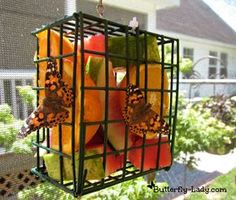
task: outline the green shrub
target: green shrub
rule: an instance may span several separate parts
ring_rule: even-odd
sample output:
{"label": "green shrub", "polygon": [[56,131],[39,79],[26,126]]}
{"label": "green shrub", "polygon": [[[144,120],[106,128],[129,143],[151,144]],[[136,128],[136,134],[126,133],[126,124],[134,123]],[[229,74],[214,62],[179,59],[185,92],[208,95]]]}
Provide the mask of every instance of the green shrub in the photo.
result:
{"label": "green shrub", "polygon": [[197,106],[191,103],[187,103],[182,97],[180,97],[179,106],[178,116],[176,128],[175,154],[176,160],[180,160],[187,164],[190,168],[194,166],[197,160],[192,156],[193,153],[201,151],[206,151],[210,149],[214,149],[220,152],[224,152],[226,146],[232,143],[232,141],[236,136],[234,133],[234,127],[230,126],[226,124],[222,121],[218,119],[211,114],[210,110],[206,109],[202,110],[198,107],[204,105],[205,100],[199,102]]}
{"label": "green shrub", "polygon": [[21,121],[14,119],[14,117],[11,113],[11,109],[9,105],[5,104],[1,104],[3,105],[0,105],[0,146],[5,148],[8,152],[12,146],[12,145],[16,139],[16,134],[18,133],[20,126],[21,128],[22,123]]}
{"label": "green shrub", "polygon": [[6,151],[12,151],[18,153],[32,153],[32,142],[35,137],[35,134],[32,134],[22,140],[17,140],[17,138],[16,137],[20,129],[23,124],[23,121],[15,119],[13,115],[10,113],[12,113],[11,108],[10,106],[6,104],[2,104],[1,106],[0,104],[0,146],[4,148],[5,148]]}

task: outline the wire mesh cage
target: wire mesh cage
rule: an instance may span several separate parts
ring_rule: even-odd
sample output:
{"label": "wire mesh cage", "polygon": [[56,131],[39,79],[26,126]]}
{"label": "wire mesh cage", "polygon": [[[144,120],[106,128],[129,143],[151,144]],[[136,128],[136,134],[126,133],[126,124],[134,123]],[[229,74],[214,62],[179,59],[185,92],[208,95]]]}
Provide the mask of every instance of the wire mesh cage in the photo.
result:
{"label": "wire mesh cage", "polygon": [[[178,63],[179,45],[178,40],[146,31],[138,28],[134,31],[131,27],[93,16],[81,12],[44,26],[31,33],[37,37],[37,51],[34,62],[37,66],[37,82],[38,106],[47,96],[45,89],[45,75],[48,71],[47,67],[49,62],[53,60],[55,67],[59,72],[60,76],[54,78],[63,80],[73,92],[71,106],[66,108],[69,113],[65,121],[50,129],[46,128],[37,132],[36,140],[33,144],[37,151],[37,166],[32,169],[33,173],[49,181],[64,190],[76,196],[87,194],[161,169],[169,169],[173,161],[173,156],[178,97]],[[137,134],[132,133],[131,129],[122,116],[122,112],[128,107],[127,103],[128,95],[127,89],[131,83],[137,87],[147,106],[145,108],[150,112],[154,112],[168,124],[168,134],[163,134],[160,129],[154,132],[140,134],[143,129],[137,126],[133,127]],[[141,109],[138,119],[148,114],[145,109]],[[49,98],[55,109],[60,102]],[[150,111],[150,106],[147,102],[153,103]]]}

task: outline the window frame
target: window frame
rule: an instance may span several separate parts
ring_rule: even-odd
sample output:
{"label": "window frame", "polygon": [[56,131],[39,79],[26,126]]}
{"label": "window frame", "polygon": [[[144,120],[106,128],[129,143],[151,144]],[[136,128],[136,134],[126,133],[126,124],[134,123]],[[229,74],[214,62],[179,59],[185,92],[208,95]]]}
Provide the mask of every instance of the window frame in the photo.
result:
{"label": "window frame", "polygon": [[[219,79],[217,78],[223,79],[228,77],[227,69],[228,61],[228,54],[224,52],[218,51],[219,52],[210,50],[209,52],[209,56],[208,77],[210,79]],[[211,58],[211,56],[215,57],[216,58]],[[212,72],[213,71],[215,72]]]}
{"label": "window frame", "polygon": [[188,47],[183,47],[183,58],[188,58],[192,60],[193,63],[194,60],[194,48]]}

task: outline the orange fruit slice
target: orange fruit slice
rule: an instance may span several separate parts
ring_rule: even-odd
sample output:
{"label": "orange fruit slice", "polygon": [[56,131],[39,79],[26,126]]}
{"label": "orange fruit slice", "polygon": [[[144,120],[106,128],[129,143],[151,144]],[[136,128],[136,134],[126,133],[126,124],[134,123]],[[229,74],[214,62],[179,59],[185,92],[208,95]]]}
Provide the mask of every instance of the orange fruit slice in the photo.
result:
{"label": "orange fruit slice", "polygon": [[[169,95],[167,91],[163,92],[163,101],[162,103],[161,101],[161,92],[159,91],[148,91],[147,94],[147,102],[151,104],[152,105],[152,109],[160,115],[161,109],[161,102],[163,107],[162,117],[168,114],[169,104]],[[148,70],[148,75],[147,88],[150,89],[161,89],[162,81],[161,83],[162,69],[160,64],[148,64],[147,68]],[[143,64],[144,65],[140,65],[139,72],[139,88],[144,88],[145,82],[145,65]],[[130,83],[135,85],[136,83],[136,67],[132,65],[129,69],[129,71]],[[124,109],[126,96],[126,91],[122,91],[121,93],[120,91],[120,104],[122,108],[123,109]],[[168,81],[168,77],[166,71],[164,71],[164,90],[168,89],[169,85]],[[122,88],[126,88],[128,84],[126,84],[126,75],[122,80],[120,84],[121,89]],[[147,133],[146,135],[148,140],[154,137],[155,137],[155,135],[151,133]]]}
{"label": "orange fruit slice", "polygon": [[[48,34],[48,29],[37,34],[36,35],[37,39],[38,37],[38,42],[39,46],[38,55],[34,55],[39,57],[39,59],[43,59],[47,57],[47,53],[48,41],[47,42]],[[56,57],[60,55],[60,34],[54,30],[50,30],[50,56],[52,57]],[[40,87],[44,87],[45,79],[45,75],[47,66],[47,62],[45,61],[39,63],[39,70],[40,70],[38,83]],[[74,49],[73,45],[68,38],[64,37],[63,38],[63,54],[66,54],[73,53]],[[39,94],[39,102],[41,102],[45,95],[45,93],[42,89]],[[67,65],[67,60],[72,61],[73,63],[73,58],[72,56],[62,60],[66,62]],[[72,67],[71,70],[68,70],[69,76],[72,77]],[[59,62],[57,59],[57,63],[59,67]],[[63,77],[64,75],[66,76],[63,71]]]}
{"label": "orange fruit slice", "polygon": [[[81,95],[81,74],[80,55],[78,52],[77,57],[76,82],[75,101],[75,123],[74,148],[72,148],[72,126],[68,125],[62,125],[62,151],[69,154],[73,151],[78,151],[80,142],[80,123]],[[84,117],[83,121],[91,122],[94,121],[101,121],[102,119],[101,104],[98,91],[92,90],[86,90],[84,94]],[[63,72],[61,72],[63,79],[63,81],[72,87],[73,71],[73,62],[74,58],[72,57],[63,58]],[[60,35],[58,32],[51,30],[50,35],[50,56],[55,57],[60,55],[59,49],[60,39]],[[41,59],[47,57],[47,30],[46,30],[37,34],[39,45],[39,49],[37,57]],[[58,126],[51,129],[51,148],[59,150],[59,128]],[[44,87],[45,81],[45,76],[47,65],[47,61],[39,63],[39,78],[38,82],[39,86]],[[99,126],[99,125],[86,126],[85,139],[85,145],[93,137],[97,130]],[[73,53],[74,47],[72,43],[64,35],[63,40],[63,54]],[[85,75],[85,85],[88,86],[95,86],[95,85],[89,75]],[[65,121],[71,123],[72,121],[72,108],[68,108],[70,115]],[[41,90],[39,94],[39,104],[45,96],[44,90]],[[57,63],[59,67],[59,61],[57,58]]]}

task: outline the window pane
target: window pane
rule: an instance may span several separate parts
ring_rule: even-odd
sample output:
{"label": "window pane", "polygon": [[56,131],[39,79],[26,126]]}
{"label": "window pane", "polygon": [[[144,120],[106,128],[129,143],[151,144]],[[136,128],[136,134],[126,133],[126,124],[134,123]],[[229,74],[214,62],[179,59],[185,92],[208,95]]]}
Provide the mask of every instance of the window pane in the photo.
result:
{"label": "window pane", "polygon": [[217,52],[211,51],[209,52],[209,56],[213,57],[214,58],[210,58],[209,61],[209,65],[217,65],[217,61],[216,56],[217,58]]}
{"label": "window pane", "polygon": [[227,78],[227,68],[220,68],[220,78],[222,79]]}
{"label": "window pane", "polygon": [[226,53],[222,53],[220,54],[221,64],[222,66],[227,67],[228,61],[228,55]]}
{"label": "window pane", "polygon": [[216,67],[209,67],[209,71],[208,76],[209,79],[215,79],[216,77]]}
{"label": "window pane", "polygon": [[183,58],[188,58],[192,60],[193,61],[194,56],[194,52],[193,48],[183,48]]}

